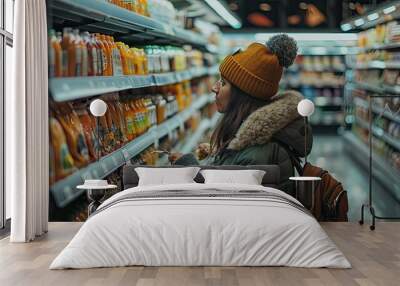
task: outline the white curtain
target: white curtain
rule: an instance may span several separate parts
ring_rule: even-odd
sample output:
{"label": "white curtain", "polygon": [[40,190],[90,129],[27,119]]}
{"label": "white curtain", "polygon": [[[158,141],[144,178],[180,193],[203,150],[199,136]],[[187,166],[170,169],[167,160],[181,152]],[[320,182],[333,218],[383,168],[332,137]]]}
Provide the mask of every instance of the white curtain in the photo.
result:
{"label": "white curtain", "polygon": [[15,2],[14,35],[14,74],[13,78],[14,94],[6,98],[6,187],[10,188],[12,205],[11,210],[11,233],[10,242],[27,242],[32,240],[46,232],[48,228],[49,157],[48,116],[47,34],[46,11],[45,0],[19,0]]}

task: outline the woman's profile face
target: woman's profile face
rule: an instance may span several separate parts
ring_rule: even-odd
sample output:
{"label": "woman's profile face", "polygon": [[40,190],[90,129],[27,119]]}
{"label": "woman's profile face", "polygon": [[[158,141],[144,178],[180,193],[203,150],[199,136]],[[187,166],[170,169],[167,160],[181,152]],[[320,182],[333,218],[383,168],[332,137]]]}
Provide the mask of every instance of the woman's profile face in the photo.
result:
{"label": "woman's profile face", "polygon": [[231,84],[223,78],[221,77],[213,86],[212,90],[216,95],[216,103],[218,112],[222,113],[226,112],[230,100],[231,94]]}

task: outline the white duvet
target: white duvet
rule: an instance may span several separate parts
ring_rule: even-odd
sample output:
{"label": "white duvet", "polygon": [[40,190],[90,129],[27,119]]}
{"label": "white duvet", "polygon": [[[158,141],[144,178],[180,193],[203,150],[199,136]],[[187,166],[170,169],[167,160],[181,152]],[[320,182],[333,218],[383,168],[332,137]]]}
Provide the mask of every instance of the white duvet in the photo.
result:
{"label": "white duvet", "polygon": [[[327,235],[316,220],[311,216],[290,205],[254,198],[207,198],[158,198],[119,202],[92,216],[81,228],[72,240],[51,264],[50,269],[108,267],[135,265],[158,266],[278,266],[351,268],[350,263]],[[230,190],[260,190],[273,194],[278,194],[296,202],[293,198],[276,189],[251,185],[225,184],[195,184],[188,184],[137,187],[126,190],[115,195],[103,203],[99,209],[125,195],[135,192],[175,190],[203,190],[212,188],[219,191]]]}

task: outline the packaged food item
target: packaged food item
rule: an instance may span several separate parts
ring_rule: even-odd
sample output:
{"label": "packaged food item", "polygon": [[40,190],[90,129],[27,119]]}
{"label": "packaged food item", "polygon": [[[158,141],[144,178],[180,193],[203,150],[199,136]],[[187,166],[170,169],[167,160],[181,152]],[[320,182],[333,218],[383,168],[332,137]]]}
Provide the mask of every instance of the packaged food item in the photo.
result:
{"label": "packaged food item", "polygon": [[76,166],[80,168],[86,165],[89,161],[89,153],[84,134],[82,126],[80,122],[79,117],[73,109],[71,103],[58,103],[54,105],[54,109],[55,115],[57,119],[60,123],[63,128],[67,141],[70,152],[74,160]]}
{"label": "packaged food item", "polygon": [[76,171],[77,169],[74,165],[74,161],[68,148],[67,141],[63,128],[57,119],[56,119],[52,113],[49,118],[50,132],[50,170],[50,183],[64,178]]}

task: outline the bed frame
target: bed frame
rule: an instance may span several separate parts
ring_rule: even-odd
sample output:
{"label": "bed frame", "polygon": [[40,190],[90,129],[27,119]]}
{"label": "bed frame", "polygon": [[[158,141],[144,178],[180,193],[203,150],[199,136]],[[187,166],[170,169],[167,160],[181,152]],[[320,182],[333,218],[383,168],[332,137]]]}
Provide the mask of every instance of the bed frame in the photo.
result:
{"label": "bed frame", "polygon": [[[249,169],[264,170],[266,173],[263,178],[262,183],[263,186],[276,188],[279,184],[280,180],[280,169],[278,165],[251,165],[247,166],[231,165],[224,165],[220,166],[199,166],[202,170],[207,169],[233,170],[247,170]],[[123,189],[126,189],[134,187],[138,185],[139,178],[135,170],[136,167],[140,167],[155,168],[153,167],[162,168],[175,168],[188,167],[186,166],[179,166],[175,165],[171,166],[164,166],[160,167],[154,166],[128,165],[123,166]],[[199,183],[204,183],[204,179],[200,173],[195,177],[195,181]]]}

